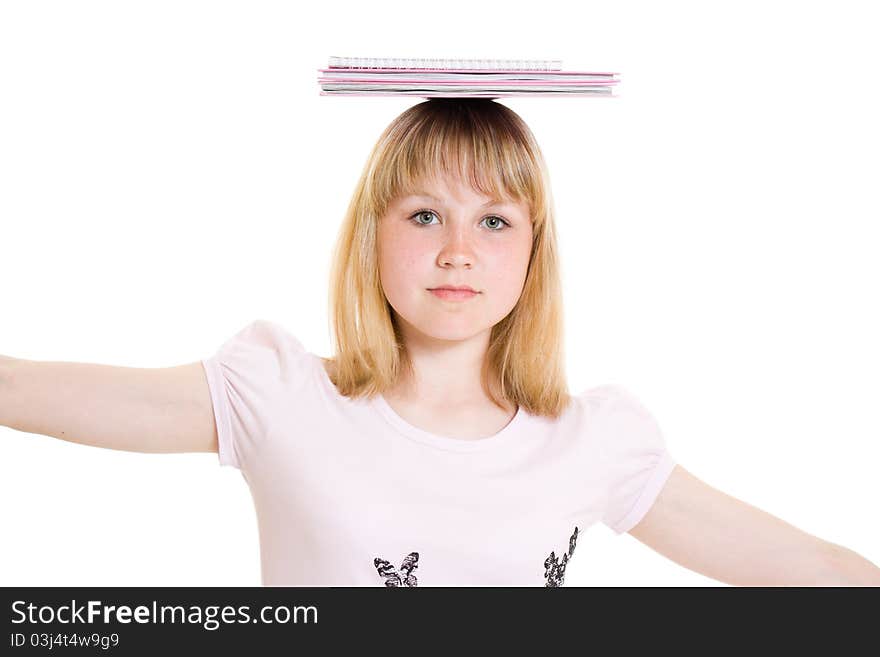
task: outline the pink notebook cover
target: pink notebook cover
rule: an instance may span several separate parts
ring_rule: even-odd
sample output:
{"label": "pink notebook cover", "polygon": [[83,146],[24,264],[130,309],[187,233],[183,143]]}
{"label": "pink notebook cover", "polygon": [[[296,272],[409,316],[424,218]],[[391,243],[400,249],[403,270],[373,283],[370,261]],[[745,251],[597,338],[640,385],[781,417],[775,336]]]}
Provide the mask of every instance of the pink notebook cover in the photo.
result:
{"label": "pink notebook cover", "polygon": [[398,72],[402,71],[413,72],[454,73],[522,73],[564,75],[594,75],[609,76],[618,75],[620,73],[576,71],[545,70],[511,69],[437,69],[415,68],[322,68],[317,70],[320,72],[351,72],[355,73],[374,72]]}
{"label": "pink notebook cover", "polygon": [[[494,81],[466,81],[417,79],[397,79],[385,81],[377,80],[363,80],[356,78],[318,78],[319,82],[341,83],[346,82],[357,82],[381,85],[388,85],[401,83],[412,84],[430,84],[440,86],[472,86],[481,87]],[[620,80],[596,81],[583,81],[525,80],[496,81],[494,82],[506,85],[519,86],[606,86],[618,83]]]}
{"label": "pink notebook cover", "polygon": [[[504,93],[500,92],[478,93],[463,92],[451,94],[409,93],[399,92],[392,93],[388,92],[345,92],[339,93],[320,91],[319,96],[379,96],[396,97],[407,96],[429,98],[436,97],[441,98],[445,97],[464,98],[489,98],[512,97],[527,97],[538,98],[542,97],[541,92],[521,93]],[[615,99],[619,97],[611,94],[598,95],[573,92],[551,92],[547,94],[562,97],[570,97],[589,96],[595,98],[607,98]]]}

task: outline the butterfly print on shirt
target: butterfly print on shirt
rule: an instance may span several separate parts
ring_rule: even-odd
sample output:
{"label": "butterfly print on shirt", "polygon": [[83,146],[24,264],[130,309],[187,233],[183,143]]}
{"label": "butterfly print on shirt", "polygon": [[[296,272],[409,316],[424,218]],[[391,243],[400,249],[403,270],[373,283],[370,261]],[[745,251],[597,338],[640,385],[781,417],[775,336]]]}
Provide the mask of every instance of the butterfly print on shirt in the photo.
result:
{"label": "butterfly print on shirt", "polygon": [[416,570],[418,566],[419,552],[411,552],[403,560],[399,573],[391,563],[384,559],[378,557],[374,559],[374,565],[377,569],[379,575],[384,578],[386,587],[417,587],[417,577],[411,573]]}
{"label": "butterfly print on shirt", "polygon": [[569,545],[568,552],[562,555],[561,563],[552,550],[550,554],[544,562],[546,583],[546,587],[560,587],[563,583],[566,566],[574,551],[578,533],[578,527],[575,526],[574,531],[569,540]]}

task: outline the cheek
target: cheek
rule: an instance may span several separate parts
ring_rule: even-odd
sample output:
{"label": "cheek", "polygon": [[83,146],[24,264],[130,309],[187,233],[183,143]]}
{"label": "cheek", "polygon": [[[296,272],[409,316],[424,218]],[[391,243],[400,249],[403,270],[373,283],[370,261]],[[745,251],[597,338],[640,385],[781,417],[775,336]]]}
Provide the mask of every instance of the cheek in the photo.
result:
{"label": "cheek", "polygon": [[420,264],[425,261],[425,245],[400,235],[384,236],[379,249],[380,254],[379,261],[381,277],[387,290],[397,289],[409,284],[418,273]]}
{"label": "cheek", "polygon": [[518,290],[524,282],[531,250],[531,243],[527,244],[508,244],[498,249],[492,251],[488,264],[487,271],[493,282],[500,288],[509,288]]}

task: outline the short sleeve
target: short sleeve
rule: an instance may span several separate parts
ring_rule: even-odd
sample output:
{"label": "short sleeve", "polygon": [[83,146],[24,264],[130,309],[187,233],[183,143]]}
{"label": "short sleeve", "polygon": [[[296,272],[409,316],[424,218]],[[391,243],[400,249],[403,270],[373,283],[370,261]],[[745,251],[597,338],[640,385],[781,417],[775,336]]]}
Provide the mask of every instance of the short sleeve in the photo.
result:
{"label": "short sleeve", "polygon": [[220,346],[212,356],[202,360],[210,392],[218,439],[218,456],[220,464],[242,469],[261,447],[274,414],[282,412],[286,404],[284,395],[292,378],[302,376],[306,351],[295,337],[278,324],[264,320],[257,320],[246,326]]}
{"label": "short sleeve", "polygon": [[627,532],[638,523],[652,506],[675,466],[675,461],[667,447],[663,434],[654,417],[635,396],[622,386],[607,385],[601,387],[604,397],[600,410],[601,442],[608,494],[602,522],[617,534]]}

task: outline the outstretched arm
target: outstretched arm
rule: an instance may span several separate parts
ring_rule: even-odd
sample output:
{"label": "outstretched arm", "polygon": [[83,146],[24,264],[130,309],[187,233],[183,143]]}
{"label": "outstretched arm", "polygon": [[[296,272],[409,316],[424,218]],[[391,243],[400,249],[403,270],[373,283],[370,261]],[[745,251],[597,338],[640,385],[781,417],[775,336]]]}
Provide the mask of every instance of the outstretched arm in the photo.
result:
{"label": "outstretched arm", "polygon": [[709,486],[677,464],[663,489],[645,516],[629,533],[654,550],[686,568],[725,583],[741,586],[880,586],[880,568],[851,550],[811,535],[772,515]]}
{"label": "outstretched arm", "polygon": [[0,424],[24,432],[40,434],[87,445],[129,451],[161,453],[184,452],[217,452],[217,439],[209,390],[203,366],[199,361],[179,366],[163,368],[136,368],[87,363],[17,359],[0,355]]}

